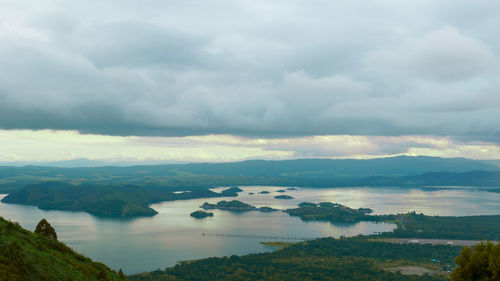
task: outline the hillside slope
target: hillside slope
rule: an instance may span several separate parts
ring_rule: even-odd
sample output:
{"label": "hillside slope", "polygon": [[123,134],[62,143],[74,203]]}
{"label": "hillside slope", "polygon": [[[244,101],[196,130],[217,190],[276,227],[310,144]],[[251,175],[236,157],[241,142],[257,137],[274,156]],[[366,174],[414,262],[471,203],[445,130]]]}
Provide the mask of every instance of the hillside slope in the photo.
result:
{"label": "hillside slope", "polygon": [[85,280],[126,280],[124,276],[121,276],[103,264],[96,262],[75,252],[70,248],[62,243],[31,232],[20,227],[18,224],[7,221],[0,217],[0,281],[31,281],[40,280],[63,281],[74,280],[72,281]]}

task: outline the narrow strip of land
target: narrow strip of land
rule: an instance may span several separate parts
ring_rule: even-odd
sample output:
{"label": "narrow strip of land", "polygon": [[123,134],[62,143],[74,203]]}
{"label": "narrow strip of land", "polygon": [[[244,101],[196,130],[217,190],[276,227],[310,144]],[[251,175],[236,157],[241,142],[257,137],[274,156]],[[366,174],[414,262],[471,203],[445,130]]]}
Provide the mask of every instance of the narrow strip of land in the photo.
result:
{"label": "narrow strip of land", "polygon": [[249,234],[241,234],[221,233],[202,233],[202,236],[206,236],[225,237],[230,237],[245,238],[262,239],[266,239],[287,240],[297,240],[304,241],[316,239],[318,238],[314,237],[296,237],[276,236],[257,235]]}
{"label": "narrow strip of land", "polygon": [[383,239],[383,241],[394,243],[405,244],[422,244],[443,245],[466,246],[473,246],[482,242],[484,241],[479,240],[463,240],[441,239],[430,239],[410,238],[385,238],[387,239]]}

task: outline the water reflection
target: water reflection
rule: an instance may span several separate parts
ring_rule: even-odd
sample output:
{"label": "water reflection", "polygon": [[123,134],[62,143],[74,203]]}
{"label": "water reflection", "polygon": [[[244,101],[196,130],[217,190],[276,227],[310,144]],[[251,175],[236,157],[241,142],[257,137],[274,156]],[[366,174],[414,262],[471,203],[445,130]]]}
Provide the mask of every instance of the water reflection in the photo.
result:
{"label": "water reflection", "polygon": [[[129,220],[101,219],[82,212],[44,211],[35,207],[0,203],[0,216],[20,222],[23,227],[33,230],[40,219],[47,218],[55,228],[60,239],[78,251],[98,261],[103,262],[116,269],[122,268],[127,274],[148,271],[173,265],[178,261],[207,257],[270,251],[271,248],[261,245],[260,241],[270,241],[274,239],[205,236],[201,233],[220,233],[267,236],[303,237],[350,236],[391,230],[394,226],[390,224],[366,222],[351,224],[333,224],[326,222],[305,222],[281,212],[263,213],[255,211],[237,214],[218,210],[213,211],[215,216],[200,220],[188,216],[205,202],[216,203],[221,198],[213,198],[159,203],[151,206],[160,213],[154,217]],[[500,210],[500,194],[464,189],[436,189],[364,188],[308,189],[288,190],[284,193],[275,192],[283,187],[245,187],[239,198],[227,198],[226,200],[237,199],[259,207],[267,206],[279,209],[291,208],[304,201],[317,202],[327,201],[340,203],[354,208],[367,207],[372,208],[376,214],[401,213],[414,210],[430,215],[465,215],[498,214]],[[273,197],[280,194],[286,194],[296,198],[289,200],[278,200]],[[257,194],[264,190],[269,190],[270,194]]]}

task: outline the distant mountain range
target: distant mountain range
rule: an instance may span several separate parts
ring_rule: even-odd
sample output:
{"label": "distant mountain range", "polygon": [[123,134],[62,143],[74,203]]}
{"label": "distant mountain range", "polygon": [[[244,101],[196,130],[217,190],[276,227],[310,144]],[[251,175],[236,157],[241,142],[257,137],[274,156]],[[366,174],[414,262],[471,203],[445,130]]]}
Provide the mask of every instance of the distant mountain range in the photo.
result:
{"label": "distant mountain range", "polygon": [[362,160],[354,159],[308,159],[269,161],[265,160],[250,160],[239,162],[217,163],[161,164],[127,166],[123,163],[114,165],[107,165],[112,163],[81,159],[56,162],[39,163],[35,165],[21,167],[0,167],[0,171],[11,168],[11,171],[33,172],[40,169],[65,174],[69,173],[110,172],[127,175],[138,173],[147,173],[151,175],[162,175],[182,172],[186,172],[201,175],[241,176],[258,176],[321,177],[357,177],[380,176],[399,176],[416,175],[428,172],[465,172],[477,170],[490,171],[500,171],[500,167],[481,161],[462,158],[446,158],[419,156],[400,156],[394,157]]}
{"label": "distant mountain range", "polygon": [[[430,172],[414,176],[392,177],[385,177],[375,176],[366,178],[360,181],[360,185],[373,186],[402,186],[400,187],[411,186],[413,187],[418,186],[422,187],[437,186],[460,186],[483,187],[495,187],[500,188],[500,171],[495,172],[481,171],[472,171],[468,172],[459,173],[443,172]],[[490,190],[498,193],[500,189]]]}
{"label": "distant mountain range", "polygon": [[8,193],[30,184],[34,184],[44,181],[65,181],[75,184],[84,182],[111,185],[133,184],[139,186],[156,186],[182,190],[186,188],[204,188],[216,186],[249,185],[267,185],[312,187],[400,185],[404,186],[427,185],[457,185],[500,186],[500,168],[485,162],[461,158],[416,157],[400,156],[396,157],[362,160],[305,159],[277,161],[253,160],[228,163],[202,163],[155,165],[146,165],[123,167],[112,166],[67,168],[36,166],[14,167],[0,167],[0,192]]}
{"label": "distant mountain range", "polygon": [[445,158],[418,156],[414,157],[410,156],[400,156],[394,157],[362,160],[352,159],[305,159],[276,161],[256,160],[251,160],[240,162],[211,164],[205,163],[197,163],[182,165],[170,165],[162,167],[199,174],[206,174],[230,176],[230,175],[263,176],[314,177],[357,177],[380,176],[396,176],[417,175],[428,172],[464,172],[477,170],[490,171],[500,171],[500,167],[479,161],[462,158]]}
{"label": "distant mountain range", "polygon": [[336,174],[345,173],[350,175],[357,174],[352,172],[353,169],[360,169],[359,174],[393,174],[406,175],[408,171],[412,174],[419,174],[424,172],[435,171],[461,172],[473,170],[500,170],[500,160],[474,160],[463,158],[445,158],[421,156],[399,156],[391,157],[362,160],[356,159],[308,159],[286,160],[250,160],[237,162],[215,163],[189,163],[180,161],[162,160],[138,161],[101,161],[82,158],[69,160],[46,162],[0,162],[0,167],[20,167],[31,166],[65,168],[123,167],[146,166],[167,166],[166,169],[175,168],[172,166],[183,165],[178,167],[183,170],[190,171],[203,171],[207,170],[211,174],[226,174],[228,168],[232,171],[236,172],[240,175],[240,170],[246,169],[267,171],[271,167],[272,173],[279,172],[317,170],[318,166],[323,172],[333,172]]}
{"label": "distant mountain range", "polygon": [[500,168],[500,159],[496,160],[480,160],[484,163],[491,165],[493,165]]}

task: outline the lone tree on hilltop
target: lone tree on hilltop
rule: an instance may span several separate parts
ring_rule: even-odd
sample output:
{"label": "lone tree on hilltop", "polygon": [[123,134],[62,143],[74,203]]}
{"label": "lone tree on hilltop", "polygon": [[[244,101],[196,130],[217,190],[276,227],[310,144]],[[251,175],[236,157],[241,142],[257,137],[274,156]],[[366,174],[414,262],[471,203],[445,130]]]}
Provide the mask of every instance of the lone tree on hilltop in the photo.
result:
{"label": "lone tree on hilltop", "polygon": [[57,240],[57,235],[54,229],[48,222],[46,219],[42,219],[38,224],[36,227],[35,232],[35,233],[46,237],[50,239]]}

